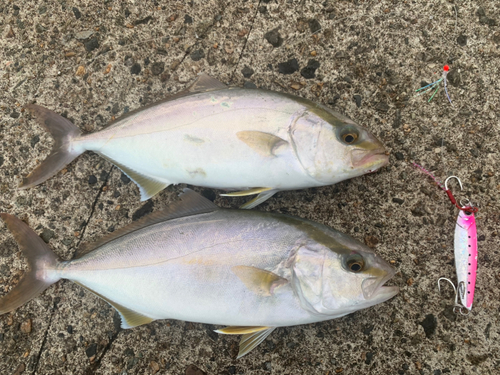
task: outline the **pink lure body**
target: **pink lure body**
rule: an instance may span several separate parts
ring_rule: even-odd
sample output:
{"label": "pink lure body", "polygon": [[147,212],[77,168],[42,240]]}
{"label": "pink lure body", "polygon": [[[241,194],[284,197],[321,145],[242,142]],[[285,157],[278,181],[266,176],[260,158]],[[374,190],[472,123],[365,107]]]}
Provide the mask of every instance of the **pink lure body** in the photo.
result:
{"label": "pink lure body", "polygon": [[457,274],[458,288],[458,292],[462,305],[470,311],[472,306],[476,281],[477,261],[478,252],[477,247],[477,234],[475,218],[474,214],[466,211],[460,211],[457,220],[455,231],[454,243],[455,265]]}

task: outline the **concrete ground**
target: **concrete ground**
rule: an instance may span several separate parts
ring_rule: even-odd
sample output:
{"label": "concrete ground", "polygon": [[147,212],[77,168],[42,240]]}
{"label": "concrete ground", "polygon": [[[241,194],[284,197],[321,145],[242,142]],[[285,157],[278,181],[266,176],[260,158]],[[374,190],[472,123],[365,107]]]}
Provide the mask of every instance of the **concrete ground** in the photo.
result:
{"label": "concrete ground", "polygon": [[[21,217],[64,259],[70,259],[81,242],[92,241],[150,211],[167,206],[185,186],[172,186],[146,203],[139,203],[138,189],[113,166],[96,155],[87,152],[46,183],[28,190],[15,190],[19,183],[50,151],[52,140],[21,108],[34,101],[69,118],[86,133],[100,130],[112,118],[163,98],[186,87],[202,71],[230,85],[265,88],[294,94],[326,104],[372,130],[391,151],[390,164],[378,172],[330,187],[279,193],[257,209],[284,212],[324,223],[367,243],[400,271],[395,279],[402,292],[390,301],[340,319],[317,324],[278,329],[252,353],[237,361],[238,337],[216,336],[212,326],[179,321],[160,321],[123,332],[112,308],[73,283],[63,280],[18,310],[0,317],[0,374],[268,374],[500,374],[499,337],[500,278],[499,241],[500,204],[499,155],[500,2],[493,0],[373,1],[249,0],[138,1],[0,0],[0,210]],[[432,181],[410,165],[413,160],[429,168],[442,180],[453,173],[465,183],[459,198],[469,198],[478,205],[479,265],[474,307],[468,317],[452,313],[453,295],[448,284],[440,295],[436,282],[441,275],[455,280],[453,235],[457,211]],[[4,224],[0,224],[0,293],[4,294],[18,281],[26,262]],[[414,97],[415,89],[440,77],[443,64],[450,64],[449,89],[453,107],[441,89],[429,104],[426,96]],[[207,189],[198,189],[224,207],[237,207],[243,200],[224,198]]]}

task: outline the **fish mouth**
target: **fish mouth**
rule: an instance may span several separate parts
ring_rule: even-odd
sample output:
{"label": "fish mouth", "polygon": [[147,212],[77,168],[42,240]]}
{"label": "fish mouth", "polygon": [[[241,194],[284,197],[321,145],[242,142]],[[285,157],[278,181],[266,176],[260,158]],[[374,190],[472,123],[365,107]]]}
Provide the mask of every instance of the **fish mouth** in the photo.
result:
{"label": "fish mouth", "polygon": [[367,151],[365,150],[352,150],[352,163],[354,168],[362,168],[366,170],[366,173],[374,172],[389,163],[389,158],[384,147],[379,149]]}
{"label": "fish mouth", "polygon": [[372,277],[368,278],[363,281],[361,286],[364,298],[367,300],[376,300],[382,302],[391,298],[399,293],[399,286],[388,286],[384,284],[391,279],[395,274],[396,270],[390,269],[384,277]]}

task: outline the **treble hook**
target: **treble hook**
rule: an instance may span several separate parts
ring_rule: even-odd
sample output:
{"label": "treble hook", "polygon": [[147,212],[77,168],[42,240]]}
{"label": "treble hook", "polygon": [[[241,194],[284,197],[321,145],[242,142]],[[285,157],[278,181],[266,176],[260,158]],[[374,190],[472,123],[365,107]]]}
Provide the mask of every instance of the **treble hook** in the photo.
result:
{"label": "treble hook", "polygon": [[457,179],[458,182],[460,186],[460,190],[463,190],[463,187],[460,179],[456,176],[449,176],[445,181],[445,187],[446,191],[449,191],[447,184],[449,179],[453,178]]}
{"label": "treble hook", "polygon": [[[464,306],[458,302],[458,293],[457,289],[454,284],[451,280],[447,278],[442,277],[438,279],[438,288],[439,292],[441,292],[440,285],[440,280],[444,280],[450,283],[452,286],[454,290],[455,295],[455,299],[453,308],[453,312],[457,314],[457,310],[461,315],[465,316],[469,315],[470,311]],[[465,308],[466,313],[462,312]]]}

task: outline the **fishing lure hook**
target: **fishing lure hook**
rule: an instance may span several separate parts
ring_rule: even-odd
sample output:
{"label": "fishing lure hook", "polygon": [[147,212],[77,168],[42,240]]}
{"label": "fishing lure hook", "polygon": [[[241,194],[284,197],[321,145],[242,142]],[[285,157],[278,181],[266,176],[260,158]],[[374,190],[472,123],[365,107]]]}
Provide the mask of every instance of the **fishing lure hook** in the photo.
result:
{"label": "fishing lure hook", "polygon": [[[452,285],[454,291],[455,297],[453,308],[453,312],[455,313],[459,313],[464,316],[465,316],[469,315],[470,311],[464,306],[458,302],[458,291],[456,287],[453,282],[449,279],[444,277],[442,277],[438,279],[438,289],[440,293],[441,291],[440,284],[441,280],[444,280],[448,282]],[[466,313],[462,312],[465,308]]]}
{"label": "fishing lure hook", "polygon": [[460,186],[460,190],[463,190],[463,187],[460,179],[456,176],[448,176],[450,177],[446,178],[445,183],[445,190],[447,191],[449,190],[447,184],[450,179],[455,178],[458,182]]}

